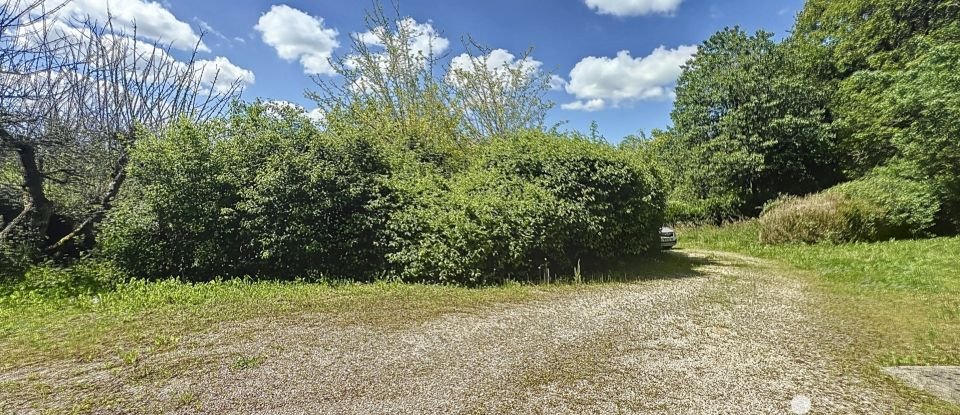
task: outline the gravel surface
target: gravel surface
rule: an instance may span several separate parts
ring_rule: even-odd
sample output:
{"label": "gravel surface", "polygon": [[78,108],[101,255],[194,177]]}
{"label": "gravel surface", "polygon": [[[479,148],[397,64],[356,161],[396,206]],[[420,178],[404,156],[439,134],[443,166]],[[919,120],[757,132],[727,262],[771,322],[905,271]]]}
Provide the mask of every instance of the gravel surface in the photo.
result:
{"label": "gravel surface", "polygon": [[960,366],[902,366],[884,368],[884,372],[899,379],[912,387],[926,391],[931,394],[953,403],[960,404]]}
{"label": "gravel surface", "polygon": [[[145,373],[135,382],[110,370],[106,364],[67,364],[0,373],[0,382],[36,378],[60,382],[104,399],[89,409],[99,413],[133,412],[302,414],[505,413],[700,413],[723,414],[762,413],[902,413],[912,411],[890,393],[842,370],[843,364],[833,358],[850,340],[826,327],[800,279],[779,277],[751,258],[689,251],[685,254],[712,261],[696,270],[700,276],[594,287],[530,303],[505,305],[450,314],[421,323],[391,327],[368,324],[341,324],[324,315],[300,315],[226,325],[183,342],[176,350],[146,358],[143,367],[182,368],[160,373]],[[42,406],[57,408],[55,392]]]}

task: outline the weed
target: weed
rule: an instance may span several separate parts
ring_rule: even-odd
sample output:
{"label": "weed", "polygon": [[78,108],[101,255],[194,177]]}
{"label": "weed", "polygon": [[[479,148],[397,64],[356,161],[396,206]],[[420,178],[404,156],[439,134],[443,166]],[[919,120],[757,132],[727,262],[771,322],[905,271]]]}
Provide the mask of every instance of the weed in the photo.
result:
{"label": "weed", "polygon": [[243,370],[256,368],[262,365],[267,360],[267,356],[261,354],[250,356],[239,356],[234,362],[231,366],[234,370]]}

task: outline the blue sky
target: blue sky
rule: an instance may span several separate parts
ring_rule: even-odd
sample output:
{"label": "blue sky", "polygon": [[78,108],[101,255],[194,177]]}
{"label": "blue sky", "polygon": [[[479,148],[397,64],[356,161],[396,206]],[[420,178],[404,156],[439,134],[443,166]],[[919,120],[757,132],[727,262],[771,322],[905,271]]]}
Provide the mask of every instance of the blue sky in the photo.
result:
{"label": "blue sky", "polygon": [[[611,141],[618,141],[626,134],[669,126],[672,87],[678,64],[694,47],[722,27],[738,25],[749,31],[764,29],[784,36],[803,0],[509,0],[453,1],[401,0],[401,15],[412,17],[419,25],[429,25],[450,43],[445,52],[449,59],[463,52],[460,39],[469,34],[487,46],[518,55],[533,46],[532,58],[568,83],[548,96],[558,104],[549,115],[549,122],[566,122],[565,128],[586,130],[594,119],[599,123],[600,131]],[[244,99],[287,100],[311,109],[314,105],[304,98],[304,90],[314,86],[306,72],[316,72],[326,54],[343,55],[349,53],[349,35],[366,31],[362,18],[369,1],[301,0],[282,2],[247,0],[224,1],[172,0],[76,0],[78,11],[89,12],[108,2],[112,13],[137,19],[138,29],[156,21],[154,37],[182,37],[189,40],[187,24],[194,34],[205,30],[203,59],[225,63],[248,82]],[[308,66],[303,58],[314,58]]]}

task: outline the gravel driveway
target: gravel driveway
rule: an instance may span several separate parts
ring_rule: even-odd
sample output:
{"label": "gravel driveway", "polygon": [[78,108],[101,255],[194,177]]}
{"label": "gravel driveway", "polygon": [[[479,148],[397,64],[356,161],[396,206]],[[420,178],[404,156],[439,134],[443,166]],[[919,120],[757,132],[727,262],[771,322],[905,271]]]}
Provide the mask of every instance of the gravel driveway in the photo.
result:
{"label": "gravel driveway", "polygon": [[797,278],[782,278],[749,258],[689,251],[683,255],[713,260],[697,269],[699,276],[592,287],[540,301],[478,309],[399,327],[338,323],[321,314],[234,323],[193,339],[174,351],[151,357],[157,365],[194,368],[132,384],[93,364],[83,368],[51,369],[43,373],[6,373],[5,380],[29,376],[59,378],[91,393],[125,397],[111,409],[93,410],[101,413],[138,412],[302,414],[327,413],[393,414],[408,413],[777,413],[892,413],[912,411],[891,394],[843,371],[841,362],[832,359],[849,341],[824,326],[815,304]]}

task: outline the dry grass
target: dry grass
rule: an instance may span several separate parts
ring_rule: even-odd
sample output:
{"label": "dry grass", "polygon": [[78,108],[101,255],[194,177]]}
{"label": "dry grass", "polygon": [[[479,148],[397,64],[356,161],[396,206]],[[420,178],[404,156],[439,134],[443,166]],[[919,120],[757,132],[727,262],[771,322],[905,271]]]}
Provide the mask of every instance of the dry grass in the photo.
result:
{"label": "dry grass", "polygon": [[765,210],[758,222],[760,229],[760,242],[767,244],[805,243],[818,243],[822,242],[837,243],[860,239],[866,236],[864,227],[867,215],[866,207],[839,193],[823,193],[801,197],[786,197],[775,202]]}

